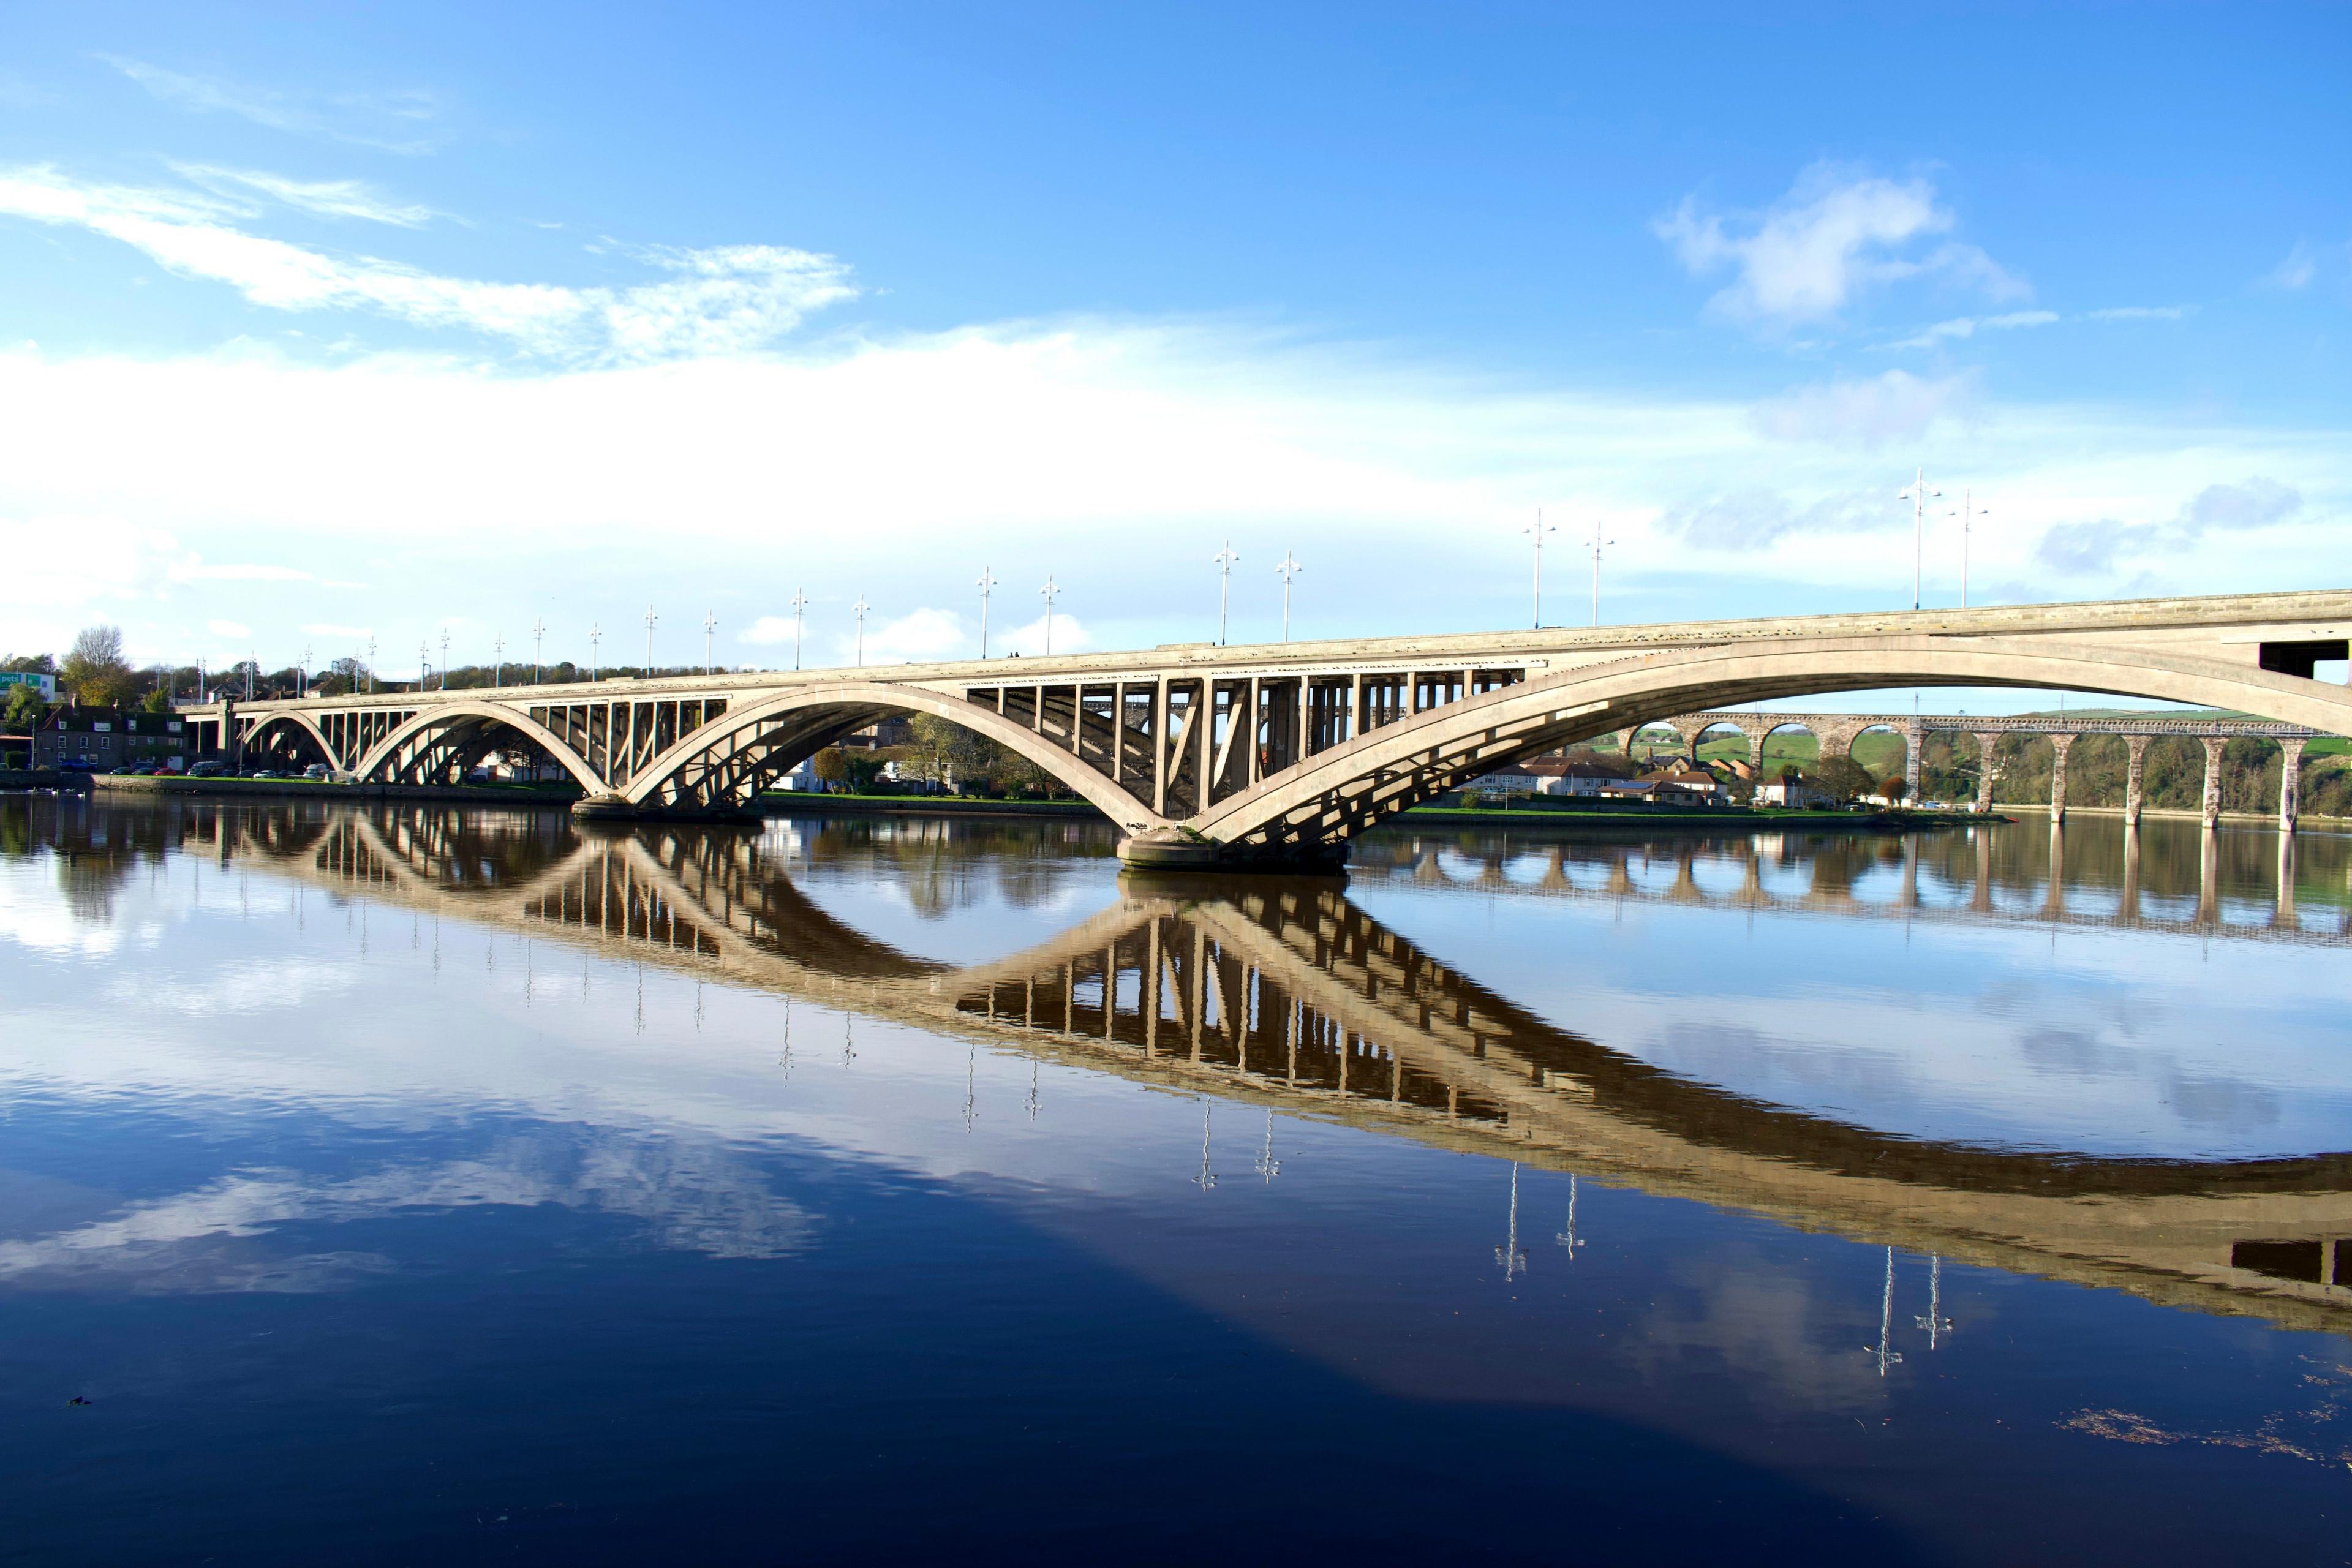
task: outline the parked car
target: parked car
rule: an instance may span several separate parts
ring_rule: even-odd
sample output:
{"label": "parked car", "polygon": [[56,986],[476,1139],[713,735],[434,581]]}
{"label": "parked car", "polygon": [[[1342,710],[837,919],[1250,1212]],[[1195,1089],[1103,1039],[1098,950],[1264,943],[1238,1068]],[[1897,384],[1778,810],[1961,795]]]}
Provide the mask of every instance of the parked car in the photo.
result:
{"label": "parked car", "polygon": [[303,776],[307,779],[320,781],[331,781],[333,776],[333,769],[327,763],[311,763],[304,771]]}
{"label": "parked car", "polygon": [[187,771],[190,777],[208,778],[225,776],[228,771],[224,763],[212,760],[203,760],[193,763]]}
{"label": "parked car", "polygon": [[96,772],[94,765],[87,759],[79,758],[61,759],[58,764],[58,771],[92,773]]}

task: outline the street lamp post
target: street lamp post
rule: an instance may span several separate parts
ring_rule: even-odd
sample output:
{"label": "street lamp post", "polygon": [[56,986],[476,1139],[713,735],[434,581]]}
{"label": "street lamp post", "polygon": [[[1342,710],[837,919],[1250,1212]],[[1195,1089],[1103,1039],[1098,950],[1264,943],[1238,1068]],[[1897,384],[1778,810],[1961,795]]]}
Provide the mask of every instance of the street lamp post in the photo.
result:
{"label": "street lamp post", "polygon": [[706,635],[706,677],[715,672],[712,645],[716,623],[715,613],[707,612],[702,623]]}
{"label": "street lamp post", "polygon": [[601,637],[601,628],[599,624],[592,622],[592,627],[588,635],[592,649],[592,666],[591,683],[598,681],[601,670],[599,647]]}
{"label": "street lamp post", "polygon": [[1287,550],[1285,557],[1276,569],[1283,583],[1283,642],[1286,644],[1290,637],[1290,614],[1293,580],[1304,568]]}
{"label": "street lamp post", "polygon": [[1591,603],[1591,624],[1596,626],[1600,624],[1600,595],[1601,563],[1604,547],[1612,546],[1616,542],[1612,540],[1603,540],[1601,524],[1596,521],[1591,537],[1588,542],[1591,550],[1592,563]]}
{"label": "street lamp post", "polygon": [[989,568],[985,567],[974,584],[980,589],[981,609],[980,639],[980,658],[984,661],[988,657],[988,632],[990,598],[997,581]]}
{"label": "street lamp post", "polygon": [[1956,516],[1960,520],[1962,535],[1962,565],[1960,593],[1960,607],[1967,608],[1969,602],[1969,546],[1973,518],[1989,514],[1989,509],[1975,509],[1972,504],[1972,490],[1964,486],[1962,508],[1947,515]]}
{"label": "street lamp post", "polygon": [[1533,536],[1534,547],[1534,627],[1540,630],[1541,565],[1545,533],[1557,531],[1556,525],[1548,525],[1544,522],[1541,509],[1537,510],[1535,525],[1520,531]]}
{"label": "street lamp post", "polygon": [[1927,499],[1940,499],[1941,491],[1928,487],[1922,468],[1916,469],[1913,484],[1898,493],[1898,499],[1907,499],[1913,500],[1915,518],[1915,577],[1914,611],[1921,607],[1921,584],[1924,547],[1924,504]]}
{"label": "street lamp post", "polygon": [[862,594],[852,607],[856,622],[856,665],[861,668],[863,664],[863,637],[865,622],[870,607]]}
{"label": "street lamp post", "polygon": [[1051,574],[1038,591],[1045,603],[1045,656],[1050,657],[1052,649],[1054,603],[1060,590]]}
{"label": "street lamp post", "polygon": [[793,668],[797,671],[802,668],[803,655],[803,642],[805,609],[810,602],[803,592],[798,589],[790,604],[794,613],[795,631],[795,653]]}
{"label": "street lamp post", "polygon": [[373,667],[377,657],[377,641],[372,633],[367,645],[368,679],[368,692],[373,695],[375,690],[375,674]]}
{"label": "street lamp post", "polygon": [[308,671],[313,658],[313,648],[311,645],[306,644],[303,656],[302,665],[299,672],[300,696],[307,700],[308,695]]}
{"label": "street lamp post", "polygon": [[430,669],[430,656],[431,648],[429,639],[420,640],[420,672],[417,689],[420,694],[426,689]]}
{"label": "street lamp post", "polygon": [[440,689],[446,690],[446,677],[448,666],[448,650],[450,640],[449,633],[445,629],[440,637],[443,658],[443,663],[440,668]]}
{"label": "street lamp post", "polygon": [[1212,558],[1213,564],[1218,567],[1220,574],[1220,627],[1218,644],[1223,647],[1227,638],[1227,626],[1229,586],[1232,569],[1241,557],[1232,549],[1228,539],[1217,554]]}
{"label": "street lamp post", "polygon": [[645,672],[649,679],[653,673],[653,637],[658,616],[650,603],[643,619],[646,632],[646,651]]}
{"label": "street lamp post", "polygon": [[532,632],[534,639],[534,669],[533,685],[541,683],[543,662],[543,639],[545,629],[543,617],[535,617]]}
{"label": "street lamp post", "polygon": [[503,689],[503,633],[494,635],[494,688]]}

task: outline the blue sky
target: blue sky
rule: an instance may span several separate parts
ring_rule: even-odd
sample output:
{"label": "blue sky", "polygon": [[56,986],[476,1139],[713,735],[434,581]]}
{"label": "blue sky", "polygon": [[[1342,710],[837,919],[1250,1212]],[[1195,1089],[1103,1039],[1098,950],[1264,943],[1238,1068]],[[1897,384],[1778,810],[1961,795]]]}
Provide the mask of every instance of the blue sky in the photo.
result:
{"label": "blue sky", "polygon": [[982,564],[1003,580],[992,625],[1034,647],[1046,573],[1064,585],[1056,647],[1195,638],[1214,629],[1213,551],[1234,541],[1236,637],[1276,632],[1280,555],[1297,552],[1301,636],[1510,626],[1528,614],[1528,521],[1555,521],[1546,621],[1589,617],[1587,537],[1611,538],[1601,613],[1612,621],[1908,605],[1913,469],[1943,489],[1925,571],[1928,603],[1957,599],[1960,488],[1990,510],[1969,540],[1979,600],[2344,584],[2352,261],[2352,15],[2338,7],[1833,8],[1677,7],[1665,20],[1548,7],[468,7],[96,6],[13,8],[0,84],[0,537],[20,570],[0,577],[0,643],[52,647],[90,618],[120,621],[142,657],[326,657],[373,634],[392,671],[446,628],[462,659],[545,619],[551,655],[660,608],[668,658],[698,657],[709,612],[722,661],[788,660],[792,594],[807,592],[812,662],[846,656],[861,593],[875,659],[969,650]]}

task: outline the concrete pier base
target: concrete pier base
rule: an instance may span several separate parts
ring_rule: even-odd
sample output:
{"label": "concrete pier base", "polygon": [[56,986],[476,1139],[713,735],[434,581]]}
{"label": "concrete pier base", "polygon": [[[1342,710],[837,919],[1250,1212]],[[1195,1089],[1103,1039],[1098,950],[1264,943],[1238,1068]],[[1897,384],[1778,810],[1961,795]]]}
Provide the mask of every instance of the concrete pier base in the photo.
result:
{"label": "concrete pier base", "polygon": [[765,820],[761,814],[750,808],[729,806],[711,808],[667,808],[632,803],[615,795],[585,796],[571,806],[572,816],[582,822],[619,824],[670,822],[729,826],[758,826]]}
{"label": "concrete pier base", "polygon": [[1154,828],[1122,838],[1117,850],[1122,865],[1139,871],[1343,875],[1349,847],[1346,841],[1304,847],[1287,854],[1276,855],[1247,850],[1181,829]]}

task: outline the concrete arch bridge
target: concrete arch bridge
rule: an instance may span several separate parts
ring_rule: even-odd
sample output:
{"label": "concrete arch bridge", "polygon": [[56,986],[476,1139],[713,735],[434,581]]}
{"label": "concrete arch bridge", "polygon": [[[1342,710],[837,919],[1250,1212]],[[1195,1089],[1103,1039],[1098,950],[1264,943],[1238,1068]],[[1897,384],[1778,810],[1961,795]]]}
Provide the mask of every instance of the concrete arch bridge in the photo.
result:
{"label": "concrete arch bridge", "polygon": [[609,815],[697,816],[744,811],[761,790],[818,750],[889,714],[929,714],[950,721],[1033,762],[1107,815],[1128,837],[1121,853],[1139,864],[1336,864],[1361,829],[1505,764],[1579,741],[1710,710],[1816,693],[1897,686],[1992,686],[2095,690],[2247,711],[2313,732],[2352,733],[2352,690],[2313,679],[2317,663],[2344,658],[2352,629],[2352,591],[2318,592],[1249,646],[1171,645],[1145,651],[850,669],[760,673],[216,705],[190,710],[209,744],[239,758],[257,747],[373,783],[450,780],[496,748],[522,746],[560,764],[587,795],[582,809]]}
{"label": "concrete arch bridge", "polygon": [[255,831],[260,814],[215,813],[221,853],[335,892],[553,942],[1245,1107],[1347,1122],[1381,1133],[1756,1212],[1785,1224],[2139,1295],[2169,1305],[2352,1334],[2352,1153],[2197,1163],[1988,1148],[1887,1135],[1679,1076],[1522,1007],[1383,925],[1325,880],[1133,876],[1108,907],[1029,950],[965,967],[919,959],[840,922],[803,896],[765,838],[668,826],[584,837],[520,817],[503,848],[479,818],[447,810],[341,810],[269,835]]}

